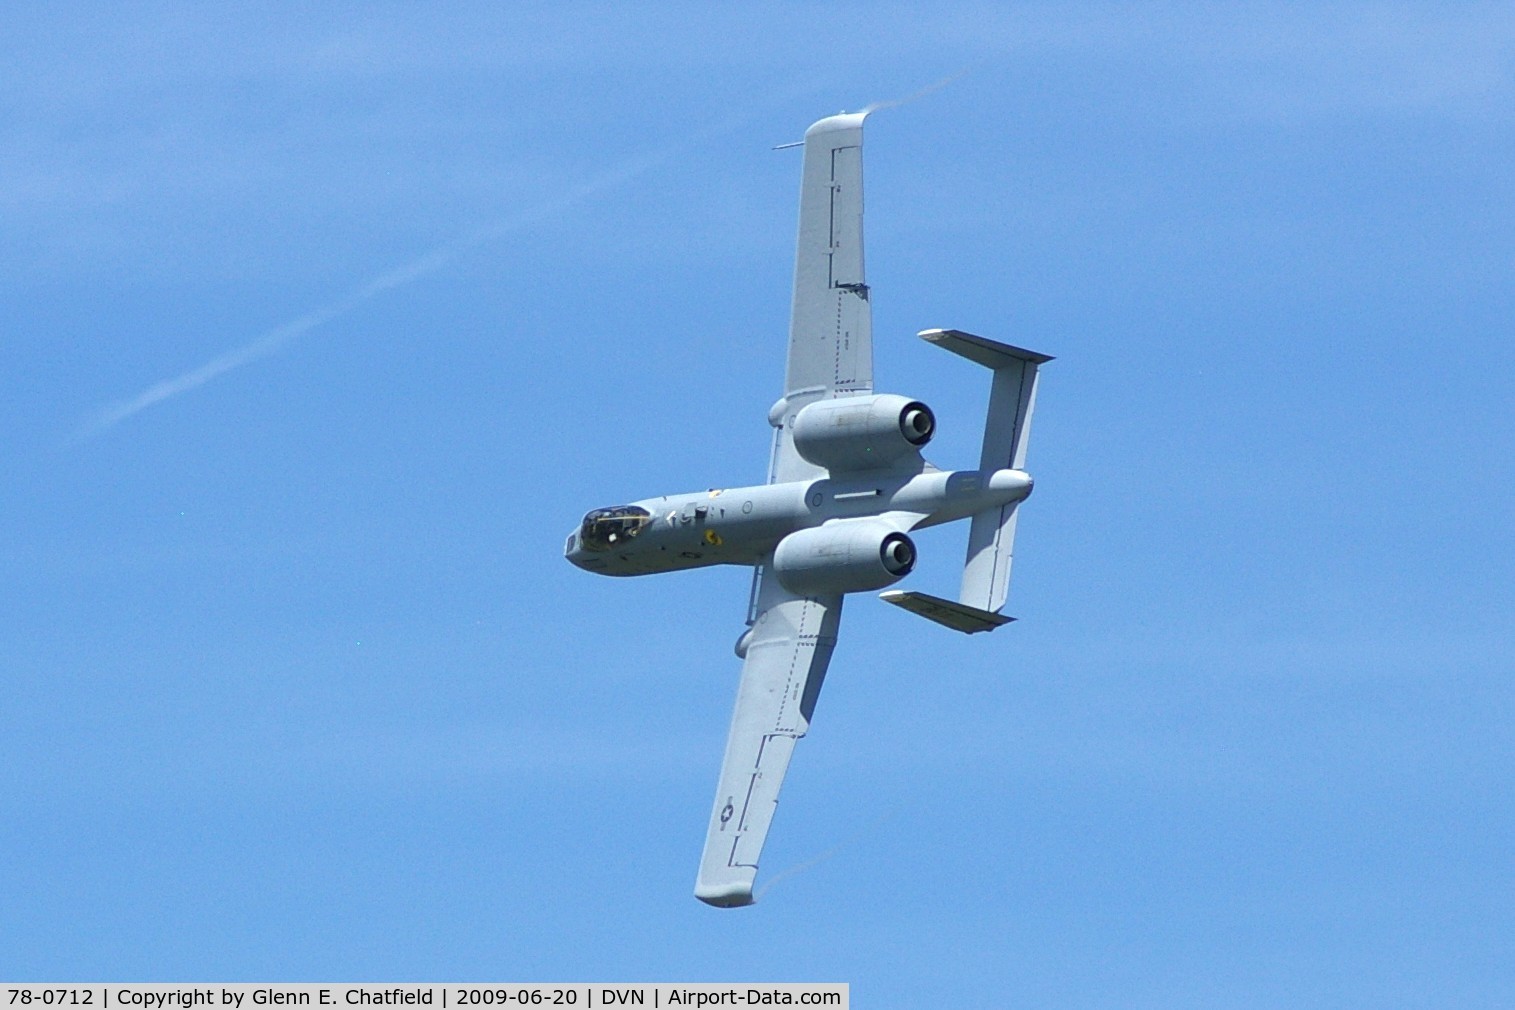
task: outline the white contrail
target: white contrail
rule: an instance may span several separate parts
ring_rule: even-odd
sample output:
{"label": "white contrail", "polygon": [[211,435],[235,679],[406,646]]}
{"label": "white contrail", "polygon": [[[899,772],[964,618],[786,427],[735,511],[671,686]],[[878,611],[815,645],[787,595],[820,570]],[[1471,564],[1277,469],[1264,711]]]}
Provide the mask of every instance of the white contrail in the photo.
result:
{"label": "white contrail", "polygon": [[875,102],[860,110],[864,116],[880,110],[902,106],[944,88],[970,73],[971,67],[964,67],[947,77],[926,86],[902,98]]}
{"label": "white contrail", "polygon": [[758,901],[780,881],[797,875],[829,860],[843,850],[859,842],[885,823],[898,815],[901,811],[892,811],[879,817],[839,843],[815,857],[780,871],[768,880],[756,893],[753,900]]}
{"label": "white contrail", "polygon": [[271,354],[298,337],[335,318],[348,312],[382,292],[401,286],[441,268],[465,243],[454,243],[432,251],[403,266],[380,275],[340,299],[272,329],[246,344],[223,354],[198,367],[173,378],[157,382],[132,398],[115,403],[99,411],[80,434],[86,436],[98,434],[140,411],[179,394],[198,387],[232,370]]}
{"label": "white contrail", "polygon": [[316,328],[351,311],[375,297],[437,271],[462,252],[553,215],[642,174],[723,127],[711,127],[653,153],[636,157],[541,205],[436,248],[403,265],[380,274],[340,298],[266,332],[247,343],[182,374],[151,385],[137,395],[103,407],[83,425],[75,437],[85,438],[97,435],[141,411],[203,385],[231,371],[272,354]]}

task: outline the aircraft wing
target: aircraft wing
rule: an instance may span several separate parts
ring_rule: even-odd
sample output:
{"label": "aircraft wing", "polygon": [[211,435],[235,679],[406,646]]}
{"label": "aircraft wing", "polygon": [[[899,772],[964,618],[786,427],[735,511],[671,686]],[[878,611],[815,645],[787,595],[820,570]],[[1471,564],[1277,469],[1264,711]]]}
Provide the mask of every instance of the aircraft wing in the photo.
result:
{"label": "aircraft wing", "polygon": [[807,480],[823,476],[825,471],[804,460],[794,450],[790,433],[795,413],[816,399],[870,393],[872,388],[871,310],[863,263],[862,129],[866,113],[833,116],[814,123],[805,135],[793,299],[784,394],[770,420],[777,428],[770,470],[769,483]]}
{"label": "aircraft wing", "polygon": [[724,908],[751,904],[758,860],[772,820],[780,789],[797,739],[805,736],[836,640],[842,603],[841,595],[805,598],[789,593],[766,568],[760,574],[756,619],[748,638],[735,707],[695,891],[701,901]]}

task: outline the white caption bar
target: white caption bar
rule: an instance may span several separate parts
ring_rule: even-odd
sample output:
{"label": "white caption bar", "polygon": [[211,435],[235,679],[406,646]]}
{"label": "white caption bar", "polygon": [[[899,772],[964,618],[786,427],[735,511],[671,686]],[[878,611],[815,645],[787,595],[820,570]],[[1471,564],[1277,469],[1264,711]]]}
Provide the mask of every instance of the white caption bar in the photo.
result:
{"label": "white caption bar", "polygon": [[245,1010],[269,1007],[304,1007],[343,1010],[373,1007],[422,1007],[440,1010],[531,1007],[584,1009],[617,1007],[662,1008],[761,1007],[822,1007],[850,1010],[850,991],[847,983],[419,983],[397,984],[363,983],[16,983],[0,983],[0,1010]]}

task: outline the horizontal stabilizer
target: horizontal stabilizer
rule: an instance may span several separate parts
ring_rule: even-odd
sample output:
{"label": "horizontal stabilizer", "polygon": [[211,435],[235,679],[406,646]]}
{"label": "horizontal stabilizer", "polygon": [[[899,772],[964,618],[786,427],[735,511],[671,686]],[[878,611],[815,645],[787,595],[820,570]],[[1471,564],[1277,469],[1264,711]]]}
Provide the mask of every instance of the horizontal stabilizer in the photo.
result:
{"label": "horizontal stabilizer", "polygon": [[920,338],[991,369],[998,369],[1018,361],[1038,366],[1055,359],[1051,356],[1006,344],[955,329],[933,329],[918,332]]}
{"label": "horizontal stabilizer", "polygon": [[970,634],[983,631],[991,631],[1015,619],[1002,615],[920,592],[892,590],[880,594],[881,599],[950,628]]}

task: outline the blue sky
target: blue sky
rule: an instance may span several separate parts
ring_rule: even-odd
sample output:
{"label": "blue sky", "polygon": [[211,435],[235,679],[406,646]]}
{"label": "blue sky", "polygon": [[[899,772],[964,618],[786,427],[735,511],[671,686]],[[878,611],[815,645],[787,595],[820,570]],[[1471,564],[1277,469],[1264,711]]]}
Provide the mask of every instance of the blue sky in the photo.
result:
{"label": "blue sky", "polygon": [[[8,979],[831,980],[851,982],[856,1006],[1500,1006],[1515,991],[1513,493],[1515,16],[1506,5],[723,5],[343,5],[238,13],[164,2],[131,7],[34,5],[10,13],[0,49],[0,375],[0,623],[6,700],[0,742],[0,975]],[[878,386],[927,400],[940,418],[937,463],[972,463],[988,384],[979,371],[912,338],[917,329],[952,325],[1059,356],[1044,372],[1007,630],[971,640],[854,596],[811,735],[798,750],[763,865],[773,890],[744,912],[708,910],[690,892],[735,684],[747,579],[740,570],[609,581],[564,564],[561,539],[586,508],[672,491],[761,481],[783,361],[800,159],[772,150],[824,115],[902,96],[965,70],[946,88],[870,118],[865,153]],[[967,532],[928,531],[914,588],[951,593]]]}

